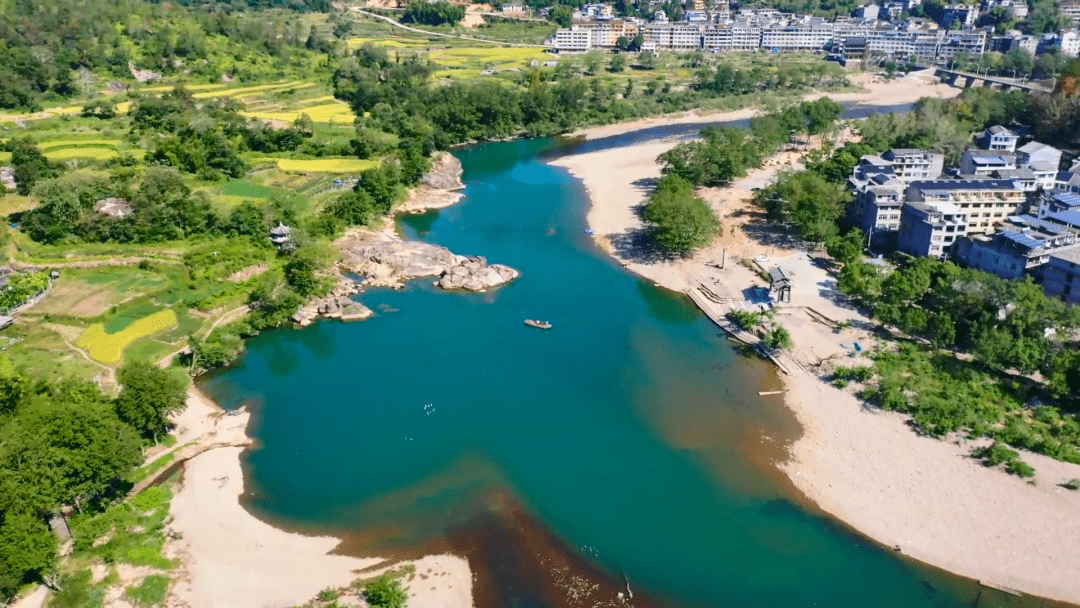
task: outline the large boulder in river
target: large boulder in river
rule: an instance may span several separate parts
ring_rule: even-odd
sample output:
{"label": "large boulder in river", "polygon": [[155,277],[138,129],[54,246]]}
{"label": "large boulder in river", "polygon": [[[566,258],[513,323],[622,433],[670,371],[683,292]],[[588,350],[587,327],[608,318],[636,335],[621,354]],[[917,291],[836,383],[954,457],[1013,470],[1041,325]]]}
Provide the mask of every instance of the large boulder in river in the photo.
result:
{"label": "large boulder in river", "polygon": [[467,259],[463,262],[443,272],[437,285],[444,289],[462,289],[472,291],[482,291],[502,285],[516,279],[520,274],[517,270],[501,264],[488,265],[486,260],[482,257]]}

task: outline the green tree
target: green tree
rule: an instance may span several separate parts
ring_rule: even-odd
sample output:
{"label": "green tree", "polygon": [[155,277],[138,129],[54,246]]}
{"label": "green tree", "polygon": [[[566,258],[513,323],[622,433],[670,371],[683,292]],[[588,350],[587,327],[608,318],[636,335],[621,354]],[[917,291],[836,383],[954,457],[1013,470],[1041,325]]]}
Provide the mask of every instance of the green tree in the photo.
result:
{"label": "green tree", "polygon": [[707,203],[694,195],[692,184],[678,176],[668,176],[661,180],[645,205],[643,217],[652,227],[653,237],[660,249],[668,255],[685,257],[712,241],[721,226],[715,213]]}
{"label": "green tree", "polygon": [[793,347],[793,341],[789,331],[781,325],[777,324],[764,336],[764,343],[768,348],[776,350],[786,350]]}
{"label": "green tree", "polygon": [[367,585],[364,592],[367,603],[375,608],[405,608],[409,596],[402,587],[400,580],[391,578],[384,575],[378,578]]}
{"label": "green tree", "polygon": [[846,234],[833,237],[826,242],[826,251],[834,259],[843,264],[848,264],[862,260],[861,259],[865,244],[865,239],[862,231],[856,228],[848,231]]}
{"label": "green tree", "polygon": [[169,416],[183,410],[186,406],[186,393],[187,383],[172,370],[162,369],[149,363],[140,361],[133,361],[120,368],[118,379],[122,389],[116,401],[116,411],[121,420],[128,424],[140,434],[156,441],[159,434],[165,432],[169,423]]}
{"label": "green tree", "polygon": [[10,512],[4,515],[0,524],[0,598],[9,598],[26,581],[39,579],[52,566],[56,558],[57,540],[47,524],[40,518],[26,513]]}
{"label": "green tree", "polygon": [[550,12],[550,19],[556,23],[561,27],[569,27],[572,25],[573,13],[573,9],[570,5],[560,4],[553,7]]}
{"label": "green tree", "polygon": [[21,195],[28,195],[38,181],[56,176],[58,172],[49,162],[31,138],[13,138],[8,144],[8,149],[11,153],[11,165],[14,171],[14,177],[17,183],[17,192]]}
{"label": "green tree", "polygon": [[321,266],[320,252],[313,246],[299,248],[293,252],[285,266],[285,274],[287,282],[293,290],[301,296],[308,297],[316,293],[321,286],[317,276],[317,272]]}

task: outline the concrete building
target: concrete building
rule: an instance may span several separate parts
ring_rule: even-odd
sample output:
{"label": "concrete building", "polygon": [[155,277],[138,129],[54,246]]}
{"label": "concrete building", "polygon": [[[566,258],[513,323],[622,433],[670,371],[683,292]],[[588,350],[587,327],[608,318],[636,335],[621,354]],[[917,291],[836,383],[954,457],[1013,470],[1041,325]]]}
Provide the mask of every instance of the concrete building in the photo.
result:
{"label": "concrete building", "polygon": [[568,28],[560,28],[556,30],[554,44],[555,49],[559,52],[588,52],[592,47],[592,28],[582,25],[575,24]]}
{"label": "concrete building", "polygon": [[1080,57],[1080,31],[1074,29],[1059,31],[1057,43],[1060,48],[1060,54],[1070,57]]}
{"label": "concrete building", "polygon": [[993,151],[1014,152],[1017,146],[1019,138],[1018,134],[1004,127],[998,125],[994,125],[981,132],[976,135],[976,141],[982,149]]}
{"label": "concrete building", "polygon": [[1056,192],[1071,193],[1075,193],[1080,194],[1080,171],[1066,171],[1064,172],[1059,172],[1055,177],[1052,189]]}
{"label": "concrete building", "polygon": [[875,20],[879,18],[880,8],[877,4],[870,3],[859,7],[853,12],[853,16],[860,19],[870,19]]}
{"label": "concrete building", "polygon": [[1043,288],[1047,296],[1059,299],[1068,304],[1080,304],[1080,279],[1080,246],[1062,250],[1050,255],[1047,263],[1043,271]]}
{"label": "concrete building", "polygon": [[944,179],[938,180],[912,182],[908,187],[906,193],[906,200],[910,202],[920,202],[931,205],[944,204],[954,205],[964,215],[968,223],[966,232],[974,234],[980,232],[985,233],[992,232],[995,226],[1004,222],[1007,217],[1020,214],[1027,205],[1027,195],[1010,180],[1000,179]]}
{"label": "concrete building", "polygon": [[1049,222],[1025,215],[1012,217],[992,235],[976,235],[959,240],[956,247],[956,260],[961,264],[1008,279],[1017,279],[1026,273],[1040,276],[1042,267],[1048,262],[1051,254],[1077,244],[1077,232]]}
{"label": "concrete building", "polygon": [[761,48],[770,49],[778,49],[782,51],[817,51],[825,48],[833,39],[833,25],[819,18],[808,19],[783,21],[762,28]]}
{"label": "concrete building", "polygon": [[936,61],[941,62],[953,59],[961,53],[971,56],[980,56],[984,54],[987,46],[988,34],[983,30],[949,30],[945,34],[937,50]]}
{"label": "concrete building", "polygon": [[696,50],[702,48],[703,42],[703,26],[680,22],[678,23],[652,23],[645,25],[642,29],[645,40],[653,43],[658,50]]}
{"label": "concrete building", "polygon": [[1059,4],[1059,11],[1066,17],[1070,19],[1074,27],[1080,27],[1080,0],[1067,0]]}
{"label": "concrete building", "polygon": [[1038,218],[1046,218],[1051,215],[1056,213],[1073,210],[1080,211],[1080,195],[1071,193],[1059,193],[1052,192],[1043,194],[1039,201],[1037,212]]}
{"label": "concrete building", "polygon": [[901,221],[898,237],[898,246],[900,250],[914,256],[945,257],[950,253],[957,239],[966,236],[968,222],[966,216],[958,206],[944,202],[933,204],[918,202],[906,202],[901,209]]}
{"label": "concrete building", "polygon": [[974,27],[979,17],[979,7],[975,5],[963,4],[949,4],[944,7],[943,22],[946,27],[961,29]]}

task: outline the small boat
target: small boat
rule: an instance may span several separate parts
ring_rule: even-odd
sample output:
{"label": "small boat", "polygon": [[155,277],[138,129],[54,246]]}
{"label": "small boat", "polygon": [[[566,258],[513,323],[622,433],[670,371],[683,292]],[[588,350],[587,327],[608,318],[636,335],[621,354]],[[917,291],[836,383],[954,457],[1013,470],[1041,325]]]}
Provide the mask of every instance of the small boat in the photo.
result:
{"label": "small boat", "polygon": [[552,329],[552,324],[548,322],[529,319],[525,319],[524,323],[532,327],[543,329]]}

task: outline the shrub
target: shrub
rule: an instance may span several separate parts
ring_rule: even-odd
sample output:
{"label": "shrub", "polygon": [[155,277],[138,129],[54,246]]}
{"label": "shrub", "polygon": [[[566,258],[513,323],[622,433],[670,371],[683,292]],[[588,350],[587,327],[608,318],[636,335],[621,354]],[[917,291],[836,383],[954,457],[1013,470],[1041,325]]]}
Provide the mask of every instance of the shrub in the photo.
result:
{"label": "shrub", "polygon": [[770,349],[783,350],[789,349],[793,347],[793,341],[789,332],[781,325],[776,325],[773,329],[766,334],[764,338],[765,345]]}
{"label": "shrub", "polygon": [[317,599],[322,602],[328,602],[336,600],[340,597],[340,591],[334,588],[326,588],[319,592],[317,596]]}
{"label": "shrub", "polygon": [[1073,490],[1080,490],[1080,479],[1073,478],[1062,484],[1066,489]]}
{"label": "shrub", "polygon": [[404,608],[408,597],[399,580],[390,578],[384,575],[369,583],[365,589],[365,596],[368,603],[372,606],[379,608]]}
{"label": "shrub", "polygon": [[1034,476],[1035,472],[1034,468],[1023,461],[1019,459],[1015,459],[1008,462],[1005,469],[1011,474],[1024,478],[1030,478]]}
{"label": "shrub", "polygon": [[728,318],[737,324],[741,329],[749,331],[755,328],[761,321],[763,314],[758,312],[738,310],[734,310],[727,313]]}
{"label": "shrub", "polygon": [[837,366],[834,370],[833,374],[835,378],[850,381],[854,381],[864,383],[870,380],[874,375],[874,371],[872,367],[868,366],[855,366],[851,367]]}
{"label": "shrub", "polygon": [[154,510],[167,503],[171,496],[169,492],[166,488],[159,486],[154,486],[136,495],[131,501],[132,507],[138,512],[145,512]]}

